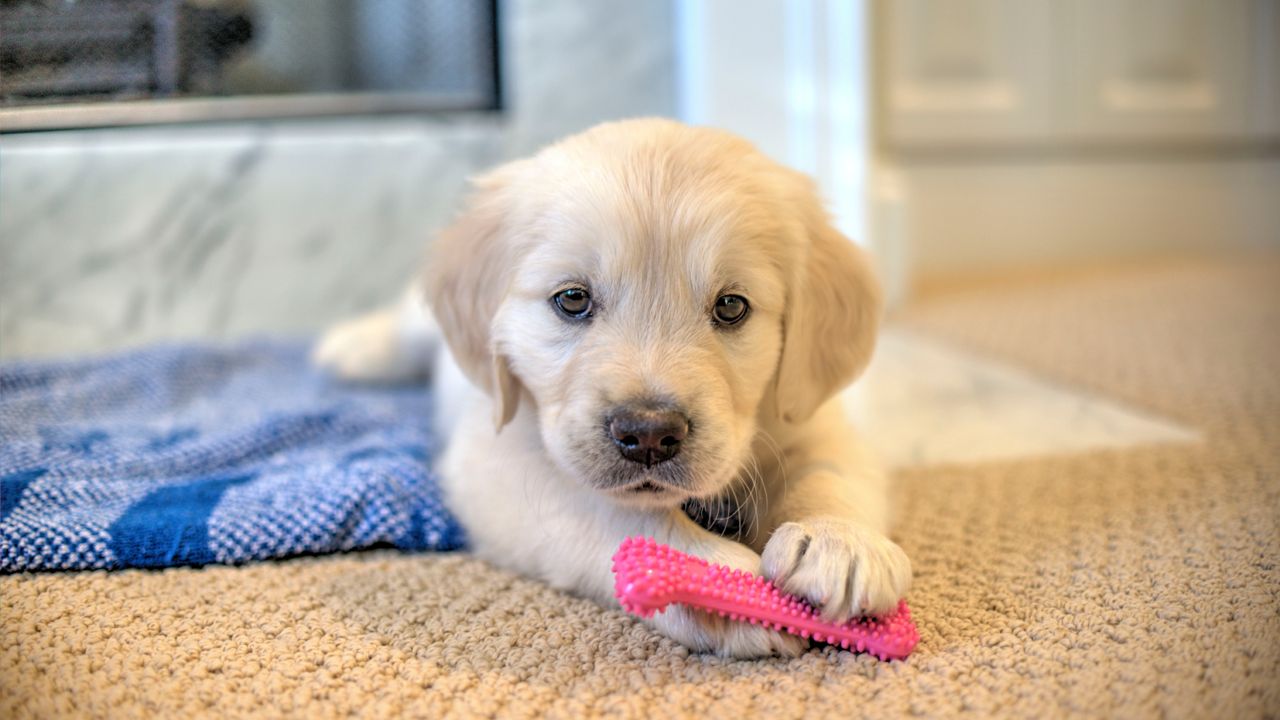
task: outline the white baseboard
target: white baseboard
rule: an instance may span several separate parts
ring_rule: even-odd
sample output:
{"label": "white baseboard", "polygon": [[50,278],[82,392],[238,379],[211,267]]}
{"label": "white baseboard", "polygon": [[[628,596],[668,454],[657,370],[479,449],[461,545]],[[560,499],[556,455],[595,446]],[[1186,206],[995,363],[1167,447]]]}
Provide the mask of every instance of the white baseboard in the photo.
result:
{"label": "white baseboard", "polygon": [[892,232],[884,231],[891,246],[899,236],[897,272],[909,265],[908,279],[897,278],[900,285],[911,279],[930,279],[1069,264],[1087,264],[1161,254],[1230,253],[1280,246],[1280,158],[1260,156],[1229,158],[1107,160],[1006,159],[910,161],[894,165],[888,174],[896,187],[883,211]]}

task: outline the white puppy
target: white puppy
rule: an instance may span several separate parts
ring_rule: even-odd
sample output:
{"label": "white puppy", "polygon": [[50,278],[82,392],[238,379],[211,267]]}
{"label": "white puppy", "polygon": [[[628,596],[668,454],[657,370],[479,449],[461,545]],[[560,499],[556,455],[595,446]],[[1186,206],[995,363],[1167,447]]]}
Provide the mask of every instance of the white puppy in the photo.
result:
{"label": "white puppy", "polygon": [[[820,607],[832,620],[891,610],[910,586],[909,559],[888,537],[885,477],[861,450],[834,394],[858,376],[871,357],[881,305],[879,288],[861,251],[832,227],[808,179],[765,158],[746,142],[726,133],[660,120],[636,120],[599,126],[478,178],[467,209],[437,238],[421,291],[411,291],[403,306],[335,327],[317,347],[316,360],[345,378],[400,379],[432,370],[438,401],[437,427],[450,438],[438,467],[450,507],[466,527],[474,553],[499,565],[613,606],[610,556],[626,536],[645,535],[706,559],[765,575]],[[691,648],[739,657],[799,653],[804,640],[674,607],[649,621],[658,631]]]}

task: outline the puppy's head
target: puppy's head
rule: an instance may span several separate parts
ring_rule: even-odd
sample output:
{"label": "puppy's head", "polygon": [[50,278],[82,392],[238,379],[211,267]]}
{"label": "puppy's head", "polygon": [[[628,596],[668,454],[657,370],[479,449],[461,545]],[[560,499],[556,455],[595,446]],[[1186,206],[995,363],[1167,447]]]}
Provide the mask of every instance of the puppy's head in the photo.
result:
{"label": "puppy's head", "polygon": [[768,160],[746,142],[725,133],[654,119],[602,125],[479,178],[468,208],[438,239],[427,277],[428,296],[451,350],[470,379],[493,396],[499,429],[511,419],[521,401],[531,403],[547,452],[564,471],[628,504],[666,507],[720,492],[746,462],[761,414],[799,423],[861,371],[871,355],[880,307],[878,287],[860,250],[832,228],[807,179]]}

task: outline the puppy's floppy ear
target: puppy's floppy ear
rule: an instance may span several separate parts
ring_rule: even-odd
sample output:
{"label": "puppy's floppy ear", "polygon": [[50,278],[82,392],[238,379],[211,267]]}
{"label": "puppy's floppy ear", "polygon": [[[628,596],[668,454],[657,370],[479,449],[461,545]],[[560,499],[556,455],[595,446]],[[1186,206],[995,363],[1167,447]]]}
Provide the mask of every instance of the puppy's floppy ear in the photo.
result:
{"label": "puppy's floppy ear", "polygon": [[500,429],[515,416],[521,392],[520,382],[513,374],[508,360],[496,346],[492,332],[494,318],[509,289],[518,253],[507,232],[510,201],[506,189],[518,169],[512,163],[473,180],[474,189],[461,215],[439,234],[432,248],[424,279],[425,294],[455,360],[470,380],[494,398],[496,427]]}
{"label": "puppy's floppy ear", "polygon": [[809,418],[828,398],[858,377],[869,363],[873,351],[883,305],[881,289],[865,253],[833,227],[823,211],[815,206],[807,215],[805,229],[808,239],[807,257],[794,277],[783,322],[783,346],[776,382],[776,405],[779,416],[787,422],[800,422]]}

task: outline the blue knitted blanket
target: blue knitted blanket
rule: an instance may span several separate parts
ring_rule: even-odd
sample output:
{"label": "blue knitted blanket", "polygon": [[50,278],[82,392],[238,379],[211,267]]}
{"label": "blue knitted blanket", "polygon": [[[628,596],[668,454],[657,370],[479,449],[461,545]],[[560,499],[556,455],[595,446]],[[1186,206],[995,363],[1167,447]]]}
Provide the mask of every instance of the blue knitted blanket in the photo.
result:
{"label": "blue knitted blanket", "polygon": [[462,546],[462,529],[443,506],[439,486],[428,468],[436,446],[430,427],[430,397],[425,388],[351,386],[331,380],[310,369],[302,343],[255,341],[231,347],[187,345],[154,347],[106,357],[71,361],[24,361],[0,366],[0,571],[143,567],[230,563],[386,545],[409,550],[446,550]]}

